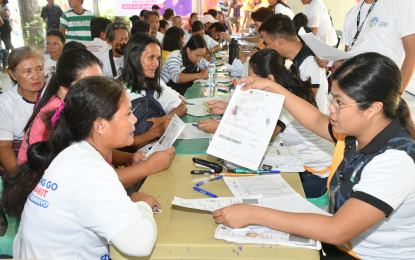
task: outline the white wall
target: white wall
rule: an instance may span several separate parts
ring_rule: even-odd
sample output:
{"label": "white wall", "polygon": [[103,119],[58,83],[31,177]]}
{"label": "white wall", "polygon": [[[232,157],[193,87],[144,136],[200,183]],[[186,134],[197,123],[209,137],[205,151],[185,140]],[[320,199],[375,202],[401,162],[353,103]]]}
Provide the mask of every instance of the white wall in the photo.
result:
{"label": "white wall", "polygon": [[[323,0],[323,1],[328,9],[333,20],[333,24],[335,29],[338,30],[342,30],[345,17],[348,11],[356,4],[356,0]],[[287,0],[287,3],[291,8],[295,14],[301,12],[305,13],[305,7],[300,0]]]}

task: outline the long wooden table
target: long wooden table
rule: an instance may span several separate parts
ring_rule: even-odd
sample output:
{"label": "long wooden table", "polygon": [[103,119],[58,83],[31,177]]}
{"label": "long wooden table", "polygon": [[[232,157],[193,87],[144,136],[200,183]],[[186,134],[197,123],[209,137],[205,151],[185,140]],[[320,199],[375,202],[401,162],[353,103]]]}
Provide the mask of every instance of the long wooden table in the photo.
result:
{"label": "long wooden table", "polygon": [[[170,168],[162,172],[147,177],[140,191],[147,193],[156,197],[163,207],[163,213],[154,215],[157,224],[158,232],[157,242],[150,256],[141,258],[128,257],[112,246],[110,256],[113,260],[124,259],[243,259],[305,259],[310,260],[319,259],[319,252],[315,250],[283,246],[250,244],[237,244],[215,239],[214,234],[217,226],[211,213],[203,211],[184,208],[170,205],[175,196],[188,199],[197,198],[205,198],[207,196],[191,189],[198,182],[210,178],[205,175],[192,175],[189,171],[200,168],[194,166],[191,155],[176,155]],[[223,180],[205,184],[203,188],[221,197],[229,197],[233,196]],[[294,189],[304,197],[302,185],[297,173],[280,174]],[[219,161],[215,157],[207,155],[197,157],[212,161]]]}

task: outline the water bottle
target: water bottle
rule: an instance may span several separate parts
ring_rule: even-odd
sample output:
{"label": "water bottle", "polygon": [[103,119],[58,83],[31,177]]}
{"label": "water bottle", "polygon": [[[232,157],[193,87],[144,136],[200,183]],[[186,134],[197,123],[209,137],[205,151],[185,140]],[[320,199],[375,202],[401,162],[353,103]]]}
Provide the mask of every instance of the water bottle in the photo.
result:
{"label": "water bottle", "polygon": [[208,67],[209,82],[209,86],[211,87],[215,87],[216,85],[216,67],[214,63],[214,61],[211,61]]}

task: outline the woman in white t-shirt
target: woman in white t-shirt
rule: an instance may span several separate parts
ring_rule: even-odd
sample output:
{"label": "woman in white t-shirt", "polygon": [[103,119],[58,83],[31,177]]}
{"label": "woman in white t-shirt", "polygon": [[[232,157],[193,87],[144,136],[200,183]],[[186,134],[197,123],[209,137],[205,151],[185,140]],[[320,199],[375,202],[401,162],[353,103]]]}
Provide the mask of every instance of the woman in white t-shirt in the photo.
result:
{"label": "woman in white t-shirt", "polygon": [[278,14],[280,13],[289,16],[291,20],[292,19],[294,18],[294,14],[290,7],[287,4],[280,0],[268,0],[269,6],[274,12],[274,14]]}
{"label": "woman in white t-shirt", "polygon": [[332,91],[328,96],[330,103],[330,116],[323,114],[309,103],[292,94],[279,84],[256,77],[247,77],[239,80],[238,84],[247,83],[241,90],[258,89],[280,94],[285,96],[284,106],[302,125],[322,137],[336,144],[331,171],[328,182],[330,193],[329,211],[335,215],[331,216],[291,213],[242,204],[234,205],[218,210],[213,213],[217,223],[222,223],[233,228],[242,228],[249,224],[255,224],[338,246],[327,247],[323,243],[324,257],[321,253],[321,259],[413,259],[415,252],[415,131],[409,108],[401,97],[402,85],[402,78],[400,70],[393,60],[380,54],[372,52],[358,55],[345,61],[332,75],[333,79]]}
{"label": "woman in white t-shirt", "polygon": [[[306,197],[311,198],[321,197],[326,191],[327,179],[329,174],[332,157],[334,151],[332,143],[322,138],[305,128],[284,109],[283,109],[280,115],[279,120],[273,135],[278,134],[285,146],[293,146],[298,150],[307,171],[299,174],[302,182]],[[310,83],[302,81],[296,66],[292,66],[290,70],[285,69],[285,59],[276,51],[272,49],[264,49],[254,54],[249,63],[249,75],[268,79],[281,84],[292,93],[314,105],[317,104],[312,94]],[[199,122],[197,126],[201,129],[211,133],[215,131],[220,122],[212,119],[208,119]],[[207,102],[215,114],[223,114],[227,106],[226,103],[218,101]]]}
{"label": "woman in white t-shirt", "polygon": [[18,258],[57,259],[73,258],[78,259],[109,259],[109,243],[113,244],[123,253],[134,256],[146,256],[150,254],[156,241],[157,229],[152,213],[154,207],[161,208],[155,197],[142,193],[134,193],[129,199],[115,171],[106,161],[112,150],[133,144],[134,124],[137,120],[132,113],[131,101],[123,86],[114,80],[101,76],[91,76],[78,81],[68,92],[61,106],[55,113],[52,119],[53,126],[47,141],[34,143],[28,151],[28,161],[19,167],[15,173],[3,178],[2,206],[7,214],[21,219],[20,226],[13,245],[13,256]]}
{"label": "woman in white t-shirt", "polygon": [[56,69],[56,64],[58,59],[61,55],[65,44],[65,37],[62,33],[62,32],[56,29],[51,29],[53,30],[48,31],[46,37],[46,47],[48,54],[44,54],[45,64],[45,83],[47,83],[50,78],[55,71]]}
{"label": "woman in white t-shirt", "polygon": [[326,43],[331,46],[336,46],[338,42],[337,35],[334,29],[327,9],[322,0],[301,0],[303,5],[307,5],[305,13],[308,19],[308,26],[313,32],[315,36],[319,38]]}
{"label": "woman in white t-shirt", "polygon": [[[178,94],[169,87],[160,83],[161,59],[161,44],[153,37],[144,33],[136,33],[128,42],[124,56],[125,57],[123,74],[119,78],[126,87],[134,106],[136,106],[134,111],[145,111],[146,116],[139,118],[136,126],[134,142],[131,146],[126,148],[128,151],[135,151],[163,135],[170,121],[174,114],[181,117],[187,113],[187,108],[180,98]],[[146,105],[140,101],[145,98]],[[143,107],[137,104],[143,104]]]}
{"label": "woman in white t-shirt", "polygon": [[8,71],[12,81],[15,85],[9,90],[0,95],[0,175],[4,175],[7,172],[11,172],[17,167],[17,155],[21,145],[24,135],[24,128],[33,111],[34,105],[38,97],[39,90],[44,86],[44,59],[37,51],[27,46],[24,46],[13,50],[9,56],[9,67]]}

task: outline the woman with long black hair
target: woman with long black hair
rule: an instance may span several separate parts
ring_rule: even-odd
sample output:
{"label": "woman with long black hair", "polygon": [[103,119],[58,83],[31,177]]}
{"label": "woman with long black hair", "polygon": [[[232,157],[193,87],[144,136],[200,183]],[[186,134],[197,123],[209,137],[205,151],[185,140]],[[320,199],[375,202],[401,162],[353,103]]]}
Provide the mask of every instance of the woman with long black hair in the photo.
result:
{"label": "woman with long black hair", "polygon": [[331,171],[328,180],[328,186],[330,193],[330,202],[329,209],[333,216],[291,213],[242,204],[234,205],[218,210],[213,213],[217,223],[223,223],[233,228],[240,228],[250,224],[256,224],[297,235],[321,241],[338,247],[322,246],[326,255],[320,259],[339,259],[331,256],[344,253],[341,259],[411,259],[415,254],[415,139],[415,131],[409,108],[401,97],[402,87],[402,77],[399,69],[391,59],[377,53],[364,53],[347,60],[333,72],[333,87],[328,97],[330,101],[330,115],[322,114],[317,108],[293,94],[277,83],[257,77],[247,77],[239,80],[238,84],[247,83],[242,89],[260,89],[285,96],[284,107],[305,127],[322,137],[336,144]]}
{"label": "woman with long black hair", "polygon": [[10,216],[21,218],[20,227],[13,244],[13,255],[17,258],[59,259],[71,257],[81,259],[109,259],[109,243],[113,244],[121,251],[129,255],[145,256],[151,253],[157,238],[157,230],[152,211],[153,207],[161,207],[155,198],[143,193],[135,193],[128,197],[114,170],[105,160],[114,149],[133,144],[134,124],[137,120],[132,113],[131,101],[123,86],[114,80],[101,76],[92,76],[80,80],[69,90],[60,107],[54,114],[52,118],[53,127],[46,141],[36,143],[30,146],[27,154],[28,161],[19,167],[16,172],[3,178],[3,189],[1,204],[6,213]]}
{"label": "woman with long black hair", "polygon": [[134,106],[136,115],[145,113],[145,116],[138,116],[138,120],[135,132],[134,143],[126,149],[130,151],[135,151],[163,135],[170,121],[174,114],[180,117],[186,114],[187,108],[182,102],[177,93],[160,81],[161,61],[161,46],[157,39],[150,35],[143,33],[136,33],[128,42],[124,56],[124,68],[123,73],[119,78],[126,87]]}

